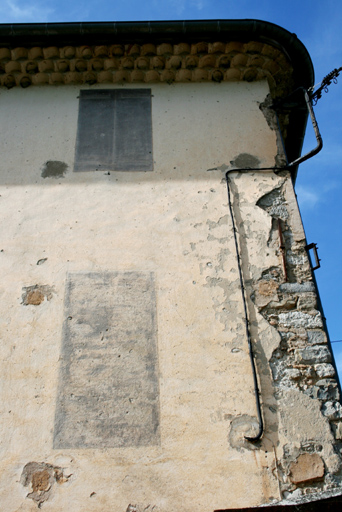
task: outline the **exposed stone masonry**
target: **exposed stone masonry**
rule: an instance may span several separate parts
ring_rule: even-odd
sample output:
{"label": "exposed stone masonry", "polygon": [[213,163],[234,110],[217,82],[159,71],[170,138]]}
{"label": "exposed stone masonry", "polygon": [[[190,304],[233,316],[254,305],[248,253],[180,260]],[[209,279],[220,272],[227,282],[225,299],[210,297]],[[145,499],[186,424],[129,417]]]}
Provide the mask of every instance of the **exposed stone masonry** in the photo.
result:
{"label": "exposed stone masonry", "polygon": [[257,204],[272,216],[273,222],[268,244],[280,254],[279,221],[283,233],[287,282],[285,278],[285,269],[280,266],[267,269],[255,284],[255,292],[252,296],[258,310],[270,324],[278,330],[280,337],[280,344],[273,353],[270,362],[275,388],[275,398],[280,401],[288,401],[287,406],[291,410],[291,392],[300,393],[320,403],[323,424],[328,421],[332,432],[335,436],[334,451],[317,440],[317,425],[312,424],[312,439],[302,439],[300,443],[294,441],[285,445],[283,458],[278,465],[282,479],[280,486],[284,496],[294,493],[316,492],[322,489],[327,490],[341,484],[342,410],[339,400],[339,391],[321,315],[317,308],[317,299],[310,266],[305,247],[305,240],[295,240],[291,227],[291,220],[281,186],[260,199]]}
{"label": "exposed stone masonry", "polygon": [[243,80],[248,82],[267,79],[272,93],[273,97],[285,94],[291,90],[292,82],[292,68],[284,54],[270,45],[252,41],[245,43],[235,41],[227,42],[219,41],[212,43],[203,42],[171,44],[167,43],[157,45],[150,43],[141,45],[135,44],[114,44],[110,46],[98,46],[34,47],[0,48],[0,67],[1,85],[7,88],[16,86],[27,87],[31,85],[94,84],[114,83],[193,82],[214,81],[214,82]]}

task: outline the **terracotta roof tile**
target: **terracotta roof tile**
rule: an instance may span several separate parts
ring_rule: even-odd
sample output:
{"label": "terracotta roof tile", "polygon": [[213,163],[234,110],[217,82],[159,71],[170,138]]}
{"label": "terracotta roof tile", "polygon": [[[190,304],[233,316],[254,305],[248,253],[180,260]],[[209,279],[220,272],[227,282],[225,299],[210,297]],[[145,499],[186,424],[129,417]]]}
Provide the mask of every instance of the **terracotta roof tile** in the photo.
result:
{"label": "terracotta roof tile", "polygon": [[267,79],[273,96],[278,96],[290,89],[292,69],[285,54],[268,44],[252,41],[245,43],[234,41],[218,41],[211,43],[199,41],[190,43],[182,42],[177,44],[163,43],[156,45],[152,43],[141,44],[121,44],[90,46],[66,46],[32,47],[0,48],[0,68],[1,86],[9,88],[16,86],[25,88],[31,85],[50,84],[54,85],[69,84],[121,83],[126,82],[131,83],[171,82],[234,81],[240,80],[251,81]]}

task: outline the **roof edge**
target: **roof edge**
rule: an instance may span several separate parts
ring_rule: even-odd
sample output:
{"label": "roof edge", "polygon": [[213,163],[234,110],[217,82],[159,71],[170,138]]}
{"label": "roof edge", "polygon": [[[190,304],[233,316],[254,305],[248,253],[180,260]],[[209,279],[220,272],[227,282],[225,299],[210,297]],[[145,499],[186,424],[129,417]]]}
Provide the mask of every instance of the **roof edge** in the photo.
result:
{"label": "roof edge", "polygon": [[167,21],[119,22],[36,23],[20,24],[0,24],[0,46],[56,44],[90,44],[93,40],[97,44],[119,41],[124,42],[162,41],[160,42],[180,41],[184,42],[195,39],[204,41],[208,40],[231,39],[244,40],[251,39],[272,45],[283,51],[291,62],[294,69],[294,78],[296,86],[308,88],[314,84],[314,72],[310,55],[303,44],[296,35],[273,23],[251,19],[238,19],[234,20],[201,20]]}

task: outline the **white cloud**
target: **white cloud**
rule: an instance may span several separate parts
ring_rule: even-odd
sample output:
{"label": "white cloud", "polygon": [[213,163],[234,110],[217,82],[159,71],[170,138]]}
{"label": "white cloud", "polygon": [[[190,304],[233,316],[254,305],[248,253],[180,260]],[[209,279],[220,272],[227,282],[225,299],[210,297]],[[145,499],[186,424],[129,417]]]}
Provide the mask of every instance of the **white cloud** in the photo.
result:
{"label": "white cloud", "polygon": [[39,22],[43,22],[48,21],[49,16],[54,12],[54,10],[38,2],[26,3],[18,1],[12,0],[6,0],[4,5],[0,8],[1,19],[2,23],[18,23]]}
{"label": "white cloud", "polygon": [[303,209],[303,208],[310,209],[314,207],[321,199],[319,193],[311,189],[311,190],[301,185],[297,185],[299,186],[296,186],[296,191],[300,208]]}

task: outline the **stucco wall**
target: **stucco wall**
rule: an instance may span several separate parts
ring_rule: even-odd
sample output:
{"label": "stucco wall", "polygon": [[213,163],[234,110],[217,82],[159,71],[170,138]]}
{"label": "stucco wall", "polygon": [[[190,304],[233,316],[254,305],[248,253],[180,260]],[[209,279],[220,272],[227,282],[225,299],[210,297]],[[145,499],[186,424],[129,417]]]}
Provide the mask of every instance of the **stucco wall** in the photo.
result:
{"label": "stucco wall", "polygon": [[[8,512],[34,510],[38,504],[51,511],[124,511],[132,504],[131,510],[204,511],[257,505],[282,500],[283,494],[305,486],[311,492],[338,485],[339,461],[327,415],[322,415],[320,397],[304,392],[307,367],[321,364],[331,382],[332,395],[326,398],[337,411],[333,419],[338,430],[339,413],[336,385],[331,369],[320,317],[316,307],[304,237],[289,175],[263,171],[230,173],[235,218],[237,225],[266,429],[261,444],[250,444],[243,435],[255,433],[255,399],[231,221],[227,201],[226,171],[236,167],[271,167],[282,157],[274,127],[259,107],[268,94],[267,82],[244,83],[155,85],[151,87],[154,172],[73,172],[79,88],[71,86],[0,91],[0,109],[3,121],[0,126],[1,171],[2,265],[1,307],[2,341],[1,401],[5,409],[1,418],[1,503]],[[282,219],[288,254],[289,283],[301,289],[286,289],[283,262],[273,218]],[[317,455],[309,483],[291,476],[301,454]],[[127,422],[135,431],[131,437],[117,431],[113,417],[122,415],[131,415]],[[117,374],[124,380],[124,390],[103,384]],[[92,391],[79,409],[71,394],[82,395],[82,388]],[[57,176],[48,175],[46,162],[64,162],[57,164]],[[308,346],[320,354],[305,354],[309,331],[317,333]],[[78,421],[87,433],[73,441]],[[138,347],[135,358],[129,359],[128,341]],[[295,378],[284,371],[299,363]],[[311,376],[311,388],[319,379],[315,368]],[[284,348],[284,337],[292,342],[292,352]],[[144,407],[133,406],[136,392]],[[92,344],[103,344],[95,355]],[[100,354],[102,368],[93,364]],[[299,302],[304,293],[312,300]],[[75,364],[77,349],[83,354]],[[113,358],[122,357],[122,363],[113,362]],[[101,426],[100,413],[107,419]],[[65,402],[69,408],[63,420]],[[306,441],[313,449],[302,448]]]}

